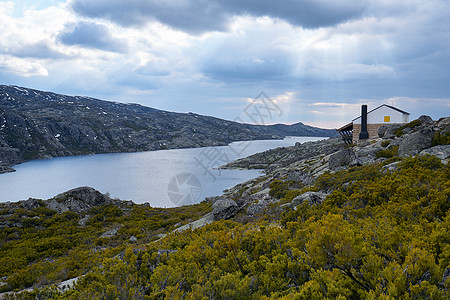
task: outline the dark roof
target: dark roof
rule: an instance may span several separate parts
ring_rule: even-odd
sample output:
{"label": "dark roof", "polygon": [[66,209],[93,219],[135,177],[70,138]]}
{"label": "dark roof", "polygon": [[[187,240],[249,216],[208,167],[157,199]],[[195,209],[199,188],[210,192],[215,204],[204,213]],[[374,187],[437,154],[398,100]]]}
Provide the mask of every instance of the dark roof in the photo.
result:
{"label": "dark roof", "polygon": [[353,122],[349,123],[337,129],[338,132],[343,131],[348,131],[353,130],[353,123],[351,123]]}
{"label": "dark roof", "polygon": [[[384,104],[382,105],[381,105],[375,108],[368,112],[368,114],[369,114],[374,111],[384,106],[385,106],[392,109],[404,114],[410,115],[411,114],[407,112],[390,105]],[[358,119],[362,117],[360,116],[356,118],[351,121],[354,121]]]}

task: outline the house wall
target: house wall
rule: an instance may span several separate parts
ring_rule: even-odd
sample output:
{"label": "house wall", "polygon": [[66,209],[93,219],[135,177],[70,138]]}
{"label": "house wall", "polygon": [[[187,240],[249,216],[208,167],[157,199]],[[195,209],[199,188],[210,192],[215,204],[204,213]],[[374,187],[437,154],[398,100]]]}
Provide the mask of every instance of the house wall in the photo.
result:
{"label": "house wall", "polygon": [[[381,123],[377,124],[368,124],[367,126],[367,130],[369,135],[369,139],[371,138],[378,137],[378,129],[382,126],[387,124],[385,123]],[[361,124],[353,124],[353,143],[357,143],[359,139],[359,135],[361,131]]]}
{"label": "house wall", "polygon": [[[400,112],[390,108],[386,106],[383,106],[369,113],[368,112],[367,120],[368,124],[372,124],[376,125],[381,124],[407,123],[409,122],[409,114],[404,114]],[[361,116],[353,121],[354,127],[356,123],[357,124],[361,125]],[[385,119],[385,117],[389,117],[389,120]]]}

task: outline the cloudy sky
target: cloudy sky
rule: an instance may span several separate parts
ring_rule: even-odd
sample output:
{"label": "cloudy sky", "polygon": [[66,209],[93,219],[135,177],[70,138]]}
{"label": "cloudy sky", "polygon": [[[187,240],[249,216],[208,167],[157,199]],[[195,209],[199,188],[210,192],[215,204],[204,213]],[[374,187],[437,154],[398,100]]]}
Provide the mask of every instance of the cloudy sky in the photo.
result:
{"label": "cloudy sky", "polygon": [[412,120],[425,113],[436,119],[450,113],[450,0],[281,0],[65,0],[30,0],[0,1],[0,84],[9,84],[73,95],[89,96],[107,100],[138,103],[160,109],[181,112],[194,112],[232,120],[241,119],[248,104],[263,91],[283,113],[275,115],[271,122],[293,123],[300,121],[306,124],[334,129],[358,116],[361,104],[369,104],[369,109],[385,103],[393,105],[410,112]]}

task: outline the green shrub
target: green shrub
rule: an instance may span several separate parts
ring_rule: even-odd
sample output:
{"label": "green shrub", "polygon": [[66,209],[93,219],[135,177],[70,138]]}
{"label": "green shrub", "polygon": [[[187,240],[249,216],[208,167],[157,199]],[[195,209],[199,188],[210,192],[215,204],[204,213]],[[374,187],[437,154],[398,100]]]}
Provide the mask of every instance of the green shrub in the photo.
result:
{"label": "green shrub", "polygon": [[390,143],[392,141],[387,140],[385,142],[384,140],[381,144],[382,147],[387,147]]}
{"label": "green shrub", "polygon": [[295,188],[297,189],[303,187],[303,186],[300,182],[292,181],[288,181],[276,180],[271,182],[269,186],[270,188],[269,195],[272,195],[271,196],[279,199],[283,198],[287,195],[290,190]]}
{"label": "green shrub", "polygon": [[399,146],[393,146],[393,147],[386,149],[381,150],[376,153],[376,157],[379,158],[383,157],[384,158],[391,158],[395,156],[398,156],[398,150]]}
{"label": "green shrub", "polygon": [[449,145],[450,143],[450,134],[447,132],[443,132],[443,130],[440,130],[434,134],[432,142],[432,146],[443,145]]}
{"label": "green shrub", "polygon": [[422,124],[420,120],[418,119],[417,119],[413,121],[405,125],[404,125],[398,129],[394,131],[394,133],[397,137],[401,137],[404,133],[403,132],[404,129],[409,128],[413,128],[421,125]]}

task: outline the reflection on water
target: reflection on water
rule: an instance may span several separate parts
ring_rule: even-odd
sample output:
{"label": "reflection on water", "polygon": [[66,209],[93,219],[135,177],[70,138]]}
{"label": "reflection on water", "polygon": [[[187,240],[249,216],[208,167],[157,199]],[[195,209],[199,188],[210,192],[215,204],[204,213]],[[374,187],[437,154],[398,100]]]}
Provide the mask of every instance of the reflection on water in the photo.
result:
{"label": "reflection on water", "polygon": [[236,159],[277,147],[294,145],[295,143],[323,139],[306,137],[292,137],[282,140],[239,142],[233,143],[228,146],[187,149],[167,150],[133,153],[109,154],[101,154],[88,156],[68,157],[32,161],[13,167],[18,171],[0,175],[0,202],[24,200],[30,197],[43,199],[47,199],[72,188],[83,186],[89,186],[123,200],[131,200],[136,203],[143,203],[148,202],[153,207],[169,207],[200,202],[206,197],[220,195],[223,190],[250,179],[257,177],[260,173],[256,170],[218,170],[213,168]]}

